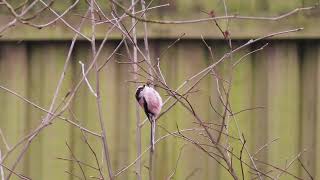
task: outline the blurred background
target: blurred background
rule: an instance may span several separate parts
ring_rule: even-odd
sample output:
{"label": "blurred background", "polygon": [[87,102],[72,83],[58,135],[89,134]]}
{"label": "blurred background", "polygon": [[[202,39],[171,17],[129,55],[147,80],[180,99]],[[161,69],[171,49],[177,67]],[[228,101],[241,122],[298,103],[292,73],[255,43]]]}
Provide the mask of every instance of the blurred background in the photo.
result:
{"label": "blurred background", "polygon": [[[249,151],[253,154],[266,143],[273,142],[255,155],[259,159],[285,169],[290,164],[288,171],[296,176],[306,179],[310,178],[297,161],[289,163],[302,151],[300,159],[314,178],[320,178],[320,116],[320,86],[319,82],[320,74],[320,9],[315,9],[301,12],[277,21],[241,20],[219,21],[222,28],[228,27],[235,48],[248,41],[271,33],[303,27],[303,31],[280,35],[252,45],[235,54],[233,58],[235,62],[247,53],[269,43],[265,49],[246,57],[235,69],[230,101],[234,113],[248,108],[263,107],[235,115],[239,126],[246,138]],[[64,64],[74,33],[60,21],[40,30],[23,24],[18,24],[2,33],[0,39],[0,84],[18,93],[48,110]],[[162,58],[161,67],[164,76],[170,88],[175,89],[187,79],[214,62],[201,39],[201,34],[211,47],[216,61],[228,51],[228,46],[221,33],[212,21],[193,24],[148,24],[151,57],[153,61],[174,41],[184,33],[183,39],[169,49]],[[125,56],[115,55],[101,73],[101,92],[104,116],[113,170],[118,171],[136,159],[136,102],[134,96],[136,84],[128,82],[133,78],[131,65],[117,63],[117,61],[128,61]],[[87,145],[83,142],[81,132],[78,128],[58,119],[37,137],[19,165],[17,171],[33,179],[78,179],[65,172],[80,173],[78,164],[58,158],[72,158],[65,142],[67,142],[78,159],[94,166],[95,160]],[[178,163],[174,179],[231,179],[230,175],[212,159],[193,145],[186,145],[185,141],[170,136],[156,145],[156,179],[166,179]],[[37,126],[46,114],[4,91],[0,90],[0,128],[9,145],[14,145],[25,135]],[[185,0],[157,0],[152,3],[158,5],[169,3],[170,6],[151,10],[147,13],[150,19],[182,20],[208,18],[207,12],[213,11],[216,16],[225,16],[223,2],[219,0],[203,0],[199,1]],[[227,0],[228,14],[234,14],[263,17],[276,17],[300,7],[314,6],[319,0],[291,0],[287,1],[265,0]],[[86,86],[82,85],[73,102],[70,111],[63,115],[94,131],[100,132],[95,98]],[[224,107],[219,103],[214,76],[207,76],[197,87],[198,92],[190,94],[190,100],[201,117],[209,122],[218,122],[219,117],[209,105],[209,98],[218,110],[222,111]],[[72,61],[67,71],[62,90],[58,98],[60,102],[81,78],[81,67],[78,61],[89,63],[91,48],[90,43],[80,36],[72,56]],[[179,104],[159,119],[158,123],[162,128],[158,128],[157,137],[176,131],[178,125],[180,129],[199,127],[187,111]],[[89,5],[82,0],[63,18],[76,28]],[[117,32],[111,34],[97,62],[103,63],[121,40],[121,34]],[[0,5],[0,26],[2,27],[13,19],[6,7]],[[70,0],[53,2],[52,8],[61,13],[76,1]],[[107,22],[97,25],[97,38],[99,44],[110,26]],[[149,122],[142,127],[143,151],[149,143]],[[102,147],[95,137],[88,135],[89,140],[101,160]],[[36,18],[34,22],[42,24],[56,17],[49,11]],[[133,165],[127,172],[120,175],[117,179],[135,179],[135,170]],[[144,179],[147,179],[148,154],[142,158]],[[143,48],[143,26],[140,22],[137,27],[139,42]],[[237,135],[236,124],[231,120],[229,126],[230,135]],[[3,163],[10,167],[17,157],[15,152]],[[98,172],[92,168],[84,167],[85,172],[91,176],[98,177]],[[110,11],[110,2],[99,0],[100,5],[106,12]],[[81,32],[91,35],[90,22],[86,22]],[[228,75],[224,62],[217,67],[222,75]],[[15,8],[25,1],[19,0],[11,0],[10,2]],[[242,145],[231,139],[236,153]],[[257,177],[245,169],[246,180]],[[185,132],[188,136],[201,139],[201,134]],[[257,163],[259,168],[267,172],[269,165]],[[0,139],[0,146],[2,153],[6,152],[5,144]],[[95,74],[91,73],[89,77],[90,82],[95,83]],[[285,174],[279,179],[293,179],[291,175]],[[159,90],[164,100],[168,97],[164,91]],[[121,47],[119,53],[126,54],[125,47]],[[276,175],[279,171],[272,171],[269,175]],[[237,171],[240,171],[239,164],[235,164]],[[126,4],[130,2],[118,1]],[[145,117],[141,110],[141,117]],[[36,12],[40,5],[35,7]]]}

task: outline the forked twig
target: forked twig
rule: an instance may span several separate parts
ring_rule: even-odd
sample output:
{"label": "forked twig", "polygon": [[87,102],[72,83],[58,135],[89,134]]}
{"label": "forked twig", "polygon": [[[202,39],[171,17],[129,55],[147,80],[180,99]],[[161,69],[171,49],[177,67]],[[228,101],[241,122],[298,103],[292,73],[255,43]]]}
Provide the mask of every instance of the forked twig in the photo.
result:
{"label": "forked twig", "polygon": [[82,74],[87,85],[92,94],[96,97],[97,97],[97,93],[95,92],[90,84],[90,83],[87,78],[85,74],[85,69],[84,65],[80,60],[79,62],[80,66],[81,64]]}

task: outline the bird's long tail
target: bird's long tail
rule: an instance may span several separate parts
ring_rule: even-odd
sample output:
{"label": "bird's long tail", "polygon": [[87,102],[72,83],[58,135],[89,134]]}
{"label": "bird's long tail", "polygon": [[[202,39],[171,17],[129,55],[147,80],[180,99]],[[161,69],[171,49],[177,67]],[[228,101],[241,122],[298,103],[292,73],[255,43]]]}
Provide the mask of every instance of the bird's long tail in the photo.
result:
{"label": "bird's long tail", "polygon": [[150,136],[151,140],[151,151],[153,152],[155,148],[155,137],[156,127],[156,123],[154,119],[155,118],[151,118],[151,122],[150,120],[151,124],[151,138]]}

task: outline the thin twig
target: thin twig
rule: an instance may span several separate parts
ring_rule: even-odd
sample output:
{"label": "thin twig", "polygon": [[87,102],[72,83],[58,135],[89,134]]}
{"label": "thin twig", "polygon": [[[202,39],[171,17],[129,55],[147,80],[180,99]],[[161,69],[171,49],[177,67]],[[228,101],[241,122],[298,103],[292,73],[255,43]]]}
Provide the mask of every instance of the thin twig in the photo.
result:
{"label": "thin twig", "polygon": [[64,172],[80,180],[82,180],[82,178],[81,177],[70,172],[66,170]]}
{"label": "thin twig", "polygon": [[255,156],[262,150],[267,147],[272,143],[280,139],[281,138],[276,138],[274,139],[260,147],[260,148],[252,155]]}
{"label": "thin twig", "polygon": [[311,174],[306,168],[300,159],[301,158],[298,158],[298,162],[299,162],[303,169],[308,175],[311,180],[314,180],[313,176]]}
{"label": "thin twig", "polygon": [[172,179],[176,172],[178,166],[179,160],[180,160],[183,149],[185,146],[184,144],[180,149],[179,152],[178,158],[177,158],[175,167],[174,168],[170,174],[167,179],[168,180]]}
{"label": "thin twig", "polygon": [[100,178],[105,179],[103,174],[102,171],[102,167],[101,169],[100,164],[96,153],[93,148],[90,144],[83,130],[82,132],[82,136],[84,140],[85,144],[86,143],[94,157],[96,163],[98,167],[97,170],[99,171],[100,177]]}
{"label": "thin twig", "polygon": [[[117,177],[118,176],[127,170],[132,166],[140,159],[141,159],[143,155],[151,149],[151,145],[150,145],[139,155],[141,156],[139,156],[132,162],[126,166],[124,167],[116,173],[115,173],[114,177]],[[175,131],[170,133],[169,133],[159,138],[155,141],[155,145],[156,144],[165,139],[171,136],[178,135],[179,133],[179,131]],[[199,128],[189,128],[191,129],[186,129],[180,130],[180,132],[197,131],[203,131],[203,129]]]}
{"label": "thin twig", "polygon": [[[5,137],[1,128],[0,129],[0,135],[4,144],[5,144],[7,150],[11,149],[10,148],[10,147]],[[0,157],[0,159],[1,159],[1,158]]]}
{"label": "thin twig", "polygon": [[[302,150],[304,151],[298,153],[289,163],[289,164],[286,165],[284,170],[287,171],[296,160],[300,158],[301,155],[305,152],[306,152],[306,150]],[[284,173],[282,170],[277,176],[275,179],[278,180]]]}
{"label": "thin twig", "polygon": [[84,179],[86,180],[86,176],[81,164],[80,162],[79,164],[79,161],[74,154],[72,150],[68,144],[67,142],[65,143],[68,149],[71,154],[72,158],[76,161],[80,169]]}
{"label": "thin twig", "polygon": [[254,53],[262,50],[267,46],[270,44],[268,43],[265,44],[261,47],[252,51],[251,51],[248,53],[244,55],[240,58],[239,59],[239,60],[235,62],[232,66],[232,68],[234,68],[239,64],[248,56]]}
{"label": "thin twig", "polygon": [[97,93],[95,92],[90,84],[90,83],[87,78],[85,74],[85,69],[84,65],[80,60],[79,63],[81,65],[82,73],[83,77],[84,75],[84,79],[89,89],[94,96],[97,97]]}
{"label": "thin twig", "polygon": [[243,166],[243,160],[242,159],[243,151],[246,141],[243,135],[244,143],[243,142],[242,147],[240,151],[240,164],[242,176],[242,179],[245,180],[245,178]]}
{"label": "thin twig", "polygon": [[14,171],[3,164],[0,164],[1,168],[2,167],[11,173],[15,175],[19,178],[23,180],[31,180],[31,179],[27,177],[22,175],[15,172]]}
{"label": "thin twig", "polygon": [[[137,11],[136,10],[135,15],[146,12],[147,11],[160,8],[165,7],[167,7],[171,5],[168,3],[164,4],[163,4],[155,6],[149,7],[148,9]],[[97,25],[105,23],[112,23],[110,22],[115,21],[119,19],[120,18],[112,18],[114,19],[110,19],[102,21],[96,23]],[[129,16],[125,14],[124,17],[128,17]]]}
{"label": "thin twig", "polygon": [[89,168],[99,171],[99,169],[89,164],[73,158],[71,159],[67,158],[57,157],[56,159],[64,161],[76,162],[81,164],[87,167],[91,167]]}

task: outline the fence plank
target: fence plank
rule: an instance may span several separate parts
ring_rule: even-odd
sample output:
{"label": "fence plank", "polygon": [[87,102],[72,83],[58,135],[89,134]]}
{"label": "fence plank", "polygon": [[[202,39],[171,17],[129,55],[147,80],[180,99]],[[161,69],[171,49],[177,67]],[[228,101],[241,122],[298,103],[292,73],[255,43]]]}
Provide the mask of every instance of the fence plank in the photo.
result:
{"label": "fence plank", "polygon": [[[268,89],[268,59],[266,51],[256,52],[258,53],[253,54],[253,77],[252,75],[253,90],[252,99],[253,103],[253,107],[263,107],[263,109],[257,110],[252,111],[252,119],[253,127],[252,132],[254,135],[253,149],[253,153],[257,153],[255,157],[267,163],[268,155],[268,147],[264,148],[259,151],[259,149],[268,143],[268,95],[267,97]],[[264,172],[268,169],[263,165],[257,164],[258,168]],[[262,43],[252,47],[252,50],[261,47]],[[273,146],[272,142],[269,146]]]}
{"label": "fence plank", "polygon": [[[186,42],[182,41],[183,43],[179,44],[178,55],[178,73],[176,81],[181,83],[195,74],[201,70],[207,65],[207,60],[203,58],[205,56],[203,45],[201,41],[194,41]],[[210,158],[208,159],[208,155],[202,151],[192,144],[188,144],[183,151],[183,155],[181,158],[179,170],[179,178],[191,178],[197,177],[203,179],[209,178],[206,169],[208,165],[208,161],[211,163],[215,163],[213,159]],[[208,87],[209,78],[204,78],[193,91],[200,90],[196,96],[192,92],[188,97],[188,99],[197,113],[200,118],[204,121],[209,121],[210,114],[209,113],[209,97],[211,93]],[[182,106],[178,105],[180,111],[178,113],[177,122],[180,128],[200,127],[196,124],[197,120],[192,117]],[[194,131],[196,132],[185,133],[186,136],[194,140],[199,143],[209,143],[207,137],[203,137],[202,132],[198,132]],[[194,80],[190,81],[190,84],[186,87],[189,87],[196,82],[198,78]],[[195,152],[198,154],[195,157]]]}
{"label": "fence plank", "polygon": [[[161,179],[165,179],[172,173],[175,168],[176,163],[178,158],[179,151],[181,147],[178,138],[172,136],[167,138],[161,142],[157,144],[156,149],[156,167],[158,167],[156,173],[156,177]],[[160,61],[162,72],[168,86],[174,89],[180,84],[176,80],[177,76],[178,62],[175,60],[178,59],[178,55],[177,51],[179,46],[173,46],[164,54],[162,54]],[[173,107],[168,113],[163,115],[157,122],[158,125],[157,130],[157,139],[167,134],[167,131],[171,132],[176,131],[176,123],[180,122],[177,118],[178,114],[177,108]],[[153,42],[152,45],[154,53],[152,60],[156,61],[156,58],[160,56],[160,54],[167,50],[167,46],[172,42],[168,41],[160,41],[159,43]],[[169,96],[163,90],[159,90],[160,94],[164,102]],[[173,177],[178,179],[180,173],[178,169]],[[170,100],[168,104],[172,104],[174,100]],[[167,105],[163,107],[163,111],[169,106]],[[181,160],[179,160],[178,164],[181,164]]]}
{"label": "fence plank", "polygon": [[[315,167],[316,161],[314,161],[316,146],[315,148],[316,136],[316,119],[317,121],[316,102],[317,90],[316,85],[318,80],[317,73],[317,54],[318,54],[317,50],[317,46],[314,46],[314,42],[302,43],[303,46],[301,51],[303,52],[302,56],[301,67],[301,95],[302,99],[301,106],[301,123],[300,121],[301,128],[300,147],[301,151],[306,150],[307,152],[303,154],[301,159],[304,164],[309,171],[314,177],[315,174]],[[307,174],[300,168],[300,174],[304,175],[304,178],[308,178]]]}
{"label": "fence plank", "polygon": [[[44,106],[44,97],[43,93],[45,93],[43,85],[44,69],[43,70],[44,59],[42,55],[36,52],[41,51],[41,46],[33,45],[28,46],[28,67],[29,71],[28,82],[28,99],[35,103],[40,105],[41,107]],[[39,135],[30,146],[31,151],[27,151],[26,156],[27,161],[25,162],[26,175],[33,178],[37,179],[41,179],[43,174],[43,163],[41,158],[43,151],[43,136]],[[26,127],[26,131],[29,133],[38,126],[41,121],[41,117],[46,114],[30,106],[29,105],[27,110]]]}
{"label": "fence plank", "polygon": [[[42,139],[42,151],[43,151],[41,159],[42,161],[43,171],[42,178],[49,177],[62,178],[66,177],[65,170],[68,170],[68,163],[62,161],[57,159],[57,157],[68,157],[69,152],[66,146],[66,141],[69,143],[70,124],[67,123],[59,119],[55,119],[53,125],[45,129],[40,135]],[[68,48],[66,43],[61,43],[43,44],[41,43],[36,45],[40,47],[36,52],[34,52],[41,63],[41,68],[43,73],[41,74],[42,78],[41,84],[42,90],[43,106],[49,109],[63,69],[65,60],[67,56],[67,52]],[[68,91],[71,84],[71,79],[72,75],[69,70],[65,75],[65,77],[58,95],[57,98],[55,108],[57,108],[64,98]],[[59,151],[54,151],[54,149],[59,149]],[[66,116],[66,113],[62,115]]]}
{"label": "fence plank", "polygon": [[[64,47],[58,44],[46,46],[47,45],[39,43],[41,44],[35,44],[29,49],[31,59],[30,66],[32,71],[30,77],[30,91],[29,98],[34,100],[44,108],[48,109],[52,97],[54,93],[55,87],[59,77],[56,73],[61,72],[65,56]],[[56,177],[65,177],[64,170],[66,169],[64,165],[56,159],[56,157],[66,155],[65,142],[68,132],[68,126],[60,122],[56,122],[53,126],[46,129],[41,133],[38,136],[31,145],[30,148],[34,149],[27,157],[29,157],[28,164],[25,165],[31,177],[49,177],[54,175]],[[45,113],[30,108],[29,120],[28,124],[29,130],[35,128],[41,122],[41,118],[45,117]],[[57,100],[59,103],[66,92],[64,88],[58,97]],[[52,151],[52,149],[58,149],[61,151]],[[40,169],[41,172],[37,171]]]}
{"label": "fence plank", "polygon": [[[117,140],[118,142],[114,148],[115,152],[116,164],[117,169],[119,169],[130,163],[129,161],[130,155],[135,151],[134,147],[128,142],[135,142],[134,130],[136,126],[135,125],[136,118],[135,117],[132,110],[135,110],[135,105],[132,100],[134,92],[130,92],[129,87],[128,79],[131,79],[132,74],[129,71],[129,67],[125,65],[115,64],[118,70],[116,76],[116,84],[118,93],[116,99],[117,104],[116,105],[117,109],[115,111],[117,115],[116,117],[117,123],[113,123],[113,127],[116,129],[113,135]],[[125,179],[130,177],[128,176],[133,175],[132,170],[130,170],[121,177]],[[141,132],[143,133],[142,137],[142,141],[145,142],[146,138],[149,133]],[[129,60],[122,57],[116,60],[120,61],[127,61]],[[124,52],[123,50],[119,52]]]}
{"label": "fence plank", "polygon": [[[270,146],[269,147],[268,155],[269,163],[272,163],[283,168],[299,153],[298,145],[299,133],[299,97],[299,72],[298,65],[297,48],[296,44],[292,43],[277,42],[272,44],[272,45],[268,50],[266,55],[268,58],[268,108],[268,142],[279,137],[279,141]],[[294,163],[288,170],[294,174],[298,174],[298,168]],[[283,175],[283,178],[289,178],[289,175]],[[277,175],[281,172],[277,172],[273,175]]]}
{"label": "fence plank", "polygon": [[[231,107],[234,114],[248,108],[253,108],[252,101],[251,96],[252,98],[252,63],[251,56],[246,56],[241,63],[236,66],[234,71],[230,99]],[[247,150],[250,153],[252,153],[252,149],[251,149],[254,137],[254,134],[252,134],[252,128],[253,120],[250,115],[252,112],[246,111],[229,118],[229,131],[231,136],[238,137],[242,135],[245,137]],[[234,146],[233,151],[239,158],[242,145],[238,140],[229,139],[230,144]],[[234,55],[230,66],[235,63],[247,53],[251,50],[248,48]],[[239,175],[241,174],[240,161],[235,159],[234,164]],[[248,172],[250,169],[244,166],[244,179],[250,179],[251,176]],[[245,148],[242,155],[243,161],[247,162],[251,162],[247,154]],[[238,46],[235,42],[233,46]]]}
{"label": "fence plank", "polygon": [[[89,89],[87,84],[83,82],[77,94],[77,97],[73,101],[73,105],[72,107],[74,115],[73,120],[77,122],[83,126],[88,129],[99,133],[101,130],[97,128],[99,123],[96,108],[97,107],[95,97]],[[90,149],[83,139],[83,133],[77,127],[73,127],[71,133],[72,131],[71,140],[71,146],[74,151],[75,155],[78,159],[95,167],[97,167],[96,163],[95,158]],[[84,65],[85,70],[87,69],[92,60],[91,53],[91,47],[89,43],[82,43],[77,44],[75,52],[73,58],[73,81],[75,85],[83,78],[81,66],[79,62],[80,60]],[[86,134],[89,143],[95,151],[98,157],[99,164],[104,167],[102,164],[101,154],[102,152],[101,140],[88,134]],[[96,74],[92,71],[88,74],[87,78],[94,90],[96,89]],[[91,176],[99,177],[99,172],[88,167],[82,167],[84,171],[87,176],[93,175]],[[70,170],[76,174],[82,176],[81,170],[78,164],[74,162],[70,167]],[[74,176],[73,179],[77,179]]]}
{"label": "fence plank", "polygon": [[[25,97],[27,97],[28,90],[27,89],[27,77],[28,77],[26,44],[24,43],[19,44],[13,43],[2,43],[0,50],[0,73],[1,85],[10,89],[16,92]],[[0,94],[0,98],[2,106],[0,109],[1,116],[0,121],[0,128],[10,147],[16,144],[20,138],[24,136],[26,129],[26,124],[25,117],[27,113],[27,105],[22,101],[13,95],[1,90]],[[17,153],[12,153],[4,164],[10,167],[13,165],[15,158],[17,158]],[[20,173],[24,170],[23,165],[25,162],[25,158],[23,158],[22,161],[15,171]],[[3,156],[7,151],[5,144],[1,139],[0,148]],[[5,170],[5,174],[9,173]],[[22,150],[19,147],[18,150]]]}

